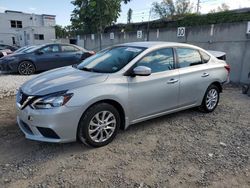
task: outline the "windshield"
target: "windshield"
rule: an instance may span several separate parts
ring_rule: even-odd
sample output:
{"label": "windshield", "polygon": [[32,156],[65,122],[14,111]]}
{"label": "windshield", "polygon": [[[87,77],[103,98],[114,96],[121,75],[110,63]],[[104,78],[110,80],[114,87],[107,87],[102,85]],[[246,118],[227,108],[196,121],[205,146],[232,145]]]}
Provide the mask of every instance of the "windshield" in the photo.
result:
{"label": "windshield", "polygon": [[23,47],[15,51],[15,53],[24,53],[29,50],[32,50],[30,49],[37,47],[35,46],[27,46]]}
{"label": "windshield", "polygon": [[33,52],[39,49],[43,46],[45,45],[37,45],[39,46],[35,46],[31,48],[25,50],[25,53],[28,53]]}
{"label": "windshield", "polygon": [[105,73],[112,73],[116,72],[120,70],[139,54],[143,51],[145,50],[145,48],[139,47],[120,46],[118,47],[110,48],[102,51],[88,58],[76,67],[81,70],[96,72]]}

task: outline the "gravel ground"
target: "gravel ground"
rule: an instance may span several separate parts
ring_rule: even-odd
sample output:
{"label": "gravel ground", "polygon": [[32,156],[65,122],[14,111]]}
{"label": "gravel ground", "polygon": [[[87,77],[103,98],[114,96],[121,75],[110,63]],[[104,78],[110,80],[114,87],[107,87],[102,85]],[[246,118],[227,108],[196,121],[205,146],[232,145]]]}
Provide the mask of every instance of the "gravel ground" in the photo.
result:
{"label": "gravel ground", "polygon": [[0,99],[6,97],[15,95],[18,88],[26,81],[32,78],[34,76],[28,76],[14,75],[4,74],[0,72]]}
{"label": "gravel ground", "polygon": [[127,131],[121,131],[113,142],[107,146],[95,149],[88,148],[78,143],[62,144],[53,144],[43,143],[26,140],[16,125],[15,121],[14,98],[7,98],[0,101],[0,187],[70,187],[195,187],[250,187],[250,98],[242,94],[239,88],[230,87],[225,89],[218,107],[213,113],[207,114],[201,113],[195,110],[188,110],[159,118],[131,126]]}

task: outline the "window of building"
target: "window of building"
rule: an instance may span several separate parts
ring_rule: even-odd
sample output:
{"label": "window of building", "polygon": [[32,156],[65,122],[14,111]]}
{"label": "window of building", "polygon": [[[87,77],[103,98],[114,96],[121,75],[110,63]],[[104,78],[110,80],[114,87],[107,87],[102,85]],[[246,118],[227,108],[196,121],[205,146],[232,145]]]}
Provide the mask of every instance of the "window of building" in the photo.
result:
{"label": "window of building", "polygon": [[181,68],[197,65],[202,64],[202,60],[200,54],[197,50],[189,48],[177,48],[177,53],[178,57],[179,67]]}
{"label": "window of building", "polygon": [[37,40],[44,40],[44,35],[42,34],[34,34],[34,39]]}
{"label": "window of building", "polygon": [[63,45],[61,46],[62,52],[75,52],[80,50],[76,48],[76,47],[68,45]]}
{"label": "window of building", "polygon": [[15,37],[12,37],[12,41],[13,45],[16,45],[16,42]]}
{"label": "window of building", "polygon": [[173,49],[171,48],[167,48],[163,49],[157,50],[148,54],[140,60],[137,64],[137,66],[146,66],[150,68],[151,68],[152,73],[159,72],[161,72],[174,69],[174,60]]}
{"label": "window of building", "polygon": [[10,21],[11,27],[12,28],[22,28],[22,21],[12,20]]}

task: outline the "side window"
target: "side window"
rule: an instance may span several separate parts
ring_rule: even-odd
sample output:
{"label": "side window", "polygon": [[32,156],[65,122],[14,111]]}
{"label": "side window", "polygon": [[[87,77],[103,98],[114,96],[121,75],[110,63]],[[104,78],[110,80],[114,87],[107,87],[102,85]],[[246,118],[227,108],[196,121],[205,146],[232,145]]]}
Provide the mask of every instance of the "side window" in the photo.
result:
{"label": "side window", "polygon": [[200,51],[200,53],[202,57],[203,63],[206,63],[210,60],[210,56],[206,53],[202,51]]}
{"label": "side window", "polygon": [[178,57],[179,67],[181,68],[197,65],[202,64],[202,60],[200,55],[198,51],[194,49],[186,48],[176,48]]}
{"label": "side window", "polygon": [[152,73],[161,72],[174,69],[174,60],[173,49],[171,48],[164,48],[166,49],[162,49],[154,51],[148,54],[141,59],[136,65],[139,66],[146,66],[152,69]]}
{"label": "side window", "polygon": [[42,52],[45,53],[52,53],[59,52],[59,46],[57,45],[50,45],[48,46],[47,46],[41,49]]}
{"label": "side window", "polygon": [[63,45],[61,46],[62,52],[75,52],[80,50],[76,48],[76,47],[68,45]]}

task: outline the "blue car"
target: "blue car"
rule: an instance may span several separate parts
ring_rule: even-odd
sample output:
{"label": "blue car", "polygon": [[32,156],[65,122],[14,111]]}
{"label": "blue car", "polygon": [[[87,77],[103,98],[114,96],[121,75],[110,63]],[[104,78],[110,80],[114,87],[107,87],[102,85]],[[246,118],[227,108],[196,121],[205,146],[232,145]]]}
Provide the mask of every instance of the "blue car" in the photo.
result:
{"label": "blue car", "polygon": [[64,44],[54,43],[52,44],[46,44],[37,46],[18,53],[14,53],[3,57],[0,60],[0,71],[18,73],[22,75],[30,75],[40,71],[44,71],[60,67],[78,64],[83,60],[90,56],[95,52],[86,50],[78,46],[69,44]]}

